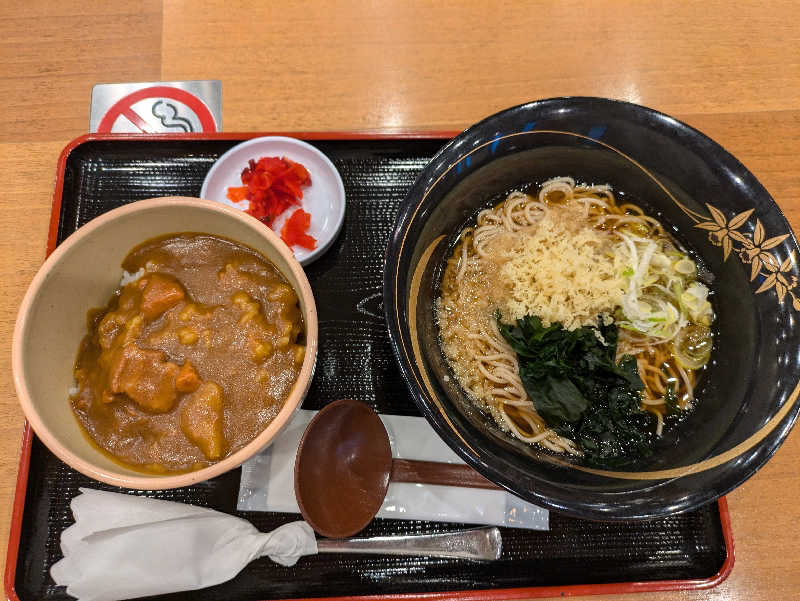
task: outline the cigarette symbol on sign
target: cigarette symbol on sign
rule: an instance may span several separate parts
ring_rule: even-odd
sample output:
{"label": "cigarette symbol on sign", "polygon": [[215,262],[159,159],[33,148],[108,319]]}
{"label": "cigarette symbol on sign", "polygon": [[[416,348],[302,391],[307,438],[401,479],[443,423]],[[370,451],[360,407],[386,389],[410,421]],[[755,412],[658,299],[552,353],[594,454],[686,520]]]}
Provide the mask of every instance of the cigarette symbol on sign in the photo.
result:
{"label": "cigarette symbol on sign", "polygon": [[[109,133],[118,118],[124,118],[144,133],[155,133],[156,129],[134,110],[133,105],[148,98],[153,104],[147,103],[153,116],[157,118],[164,127],[181,130],[187,133],[195,131],[199,127],[199,131],[216,132],[216,124],[212,114],[204,102],[196,96],[184,90],[167,86],[153,86],[138,90],[122,98],[110,107],[97,126],[97,131],[101,133]],[[191,119],[185,118],[188,112]],[[178,110],[182,111],[183,115],[178,114]]]}
{"label": "cigarette symbol on sign", "polygon": [[193,132],[193,128],[191,123],[188,119],[179,116],[178,110],[175,105],[159,100],[153,104],[151,111],[153,115],[158,118],[163,126],[167,128],[177,128],[181,129],[185,132]]}

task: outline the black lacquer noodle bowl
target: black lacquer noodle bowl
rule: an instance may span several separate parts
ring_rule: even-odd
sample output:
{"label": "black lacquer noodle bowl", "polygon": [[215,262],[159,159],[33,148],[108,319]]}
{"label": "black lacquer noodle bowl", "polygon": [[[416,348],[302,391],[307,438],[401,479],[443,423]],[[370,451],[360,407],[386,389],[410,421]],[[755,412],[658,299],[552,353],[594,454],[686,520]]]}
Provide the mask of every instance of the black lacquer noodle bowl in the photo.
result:
{"label": "black lacquer noodle bowl", "polygon": [[[400,208],[387,253],[384,287],[384,301],[390,336],[402,373],[420,410],[446,442],[481,474],[526,500],[577,517],[602,520],[624,520],[654,518],[688,510],[717,499],[748,479],[775,453],[800,413],[800,294],[797,243],[787,221],[767,191],[741,163],[704,134],[664,114],[634,104],[595,98],[558,98],[523,104],[489,117],[455,137],[433,159],[417,179]],[[510,437],[473,404],[453,378],[439,345],[434,309],[444,265],[458,232],[481,210],[508,191],[556,176],[570,176],[581,182],[608,183],[655,217],[713,273],[712,300],[716,316],[712,357],[695,391],[696,404],[690,415],[666,429],[649,458],[628,469],[596,470]]]}

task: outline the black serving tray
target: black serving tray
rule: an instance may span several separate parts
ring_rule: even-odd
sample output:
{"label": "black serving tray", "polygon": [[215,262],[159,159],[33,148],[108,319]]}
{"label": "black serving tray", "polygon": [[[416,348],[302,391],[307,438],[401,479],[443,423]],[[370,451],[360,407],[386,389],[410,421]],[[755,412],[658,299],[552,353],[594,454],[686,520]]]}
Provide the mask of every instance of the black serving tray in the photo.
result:
{"label": "black serving tray", "polygon": [[[586,522],[551,513],[549,533],[502,528],[503,552],[499,562],[477,563],[447,559],[346,555],[324,555],[302,558],[294,568],[282,567],[265,558],[254,561],[233,580],[208,589],[159,597],[172,600],[246,601],[264,599],[406,595],[434,598],[505,599],[558,595],[710,587],[727,577],[734,559],[725,499],[694,511],[649,522],[613,523]],[[341,173],[347,196],[347,210],[342,234],[324,256],[305,269],[316,297],[319,316],[320,346],[316,374],[303,408],[318,409],[338,398],[356,398],[367,402],[381,413],[419,415],[396,366],[384,323],[381,293],[384,251],[399,203],[421,169],[447,139],[441,136],[400,137],[323,134],[298,134],[327,154]],[[221,154],[253,133],[176,136],[84,136],[66,147],[59,164],[49,251],[79,227],[104,212],[127,203],[156,196],[198,196],[206,172]],[[63,465],[27,428],[24,440],[6,574],[7,597],[26,601],[72,599],[52,582],[48,570],[61,556],[58,537],[73,522],[69,504],[81,486],[112,490]],[[205,506],[245,517],[265,532],[299,517],[293,514],[235,511],[240,477],[239,469],[190,487],[164,491],[128,492]],[[363,535],[421,534],[457,530],[465,525],[420,521],[375,519]]]}

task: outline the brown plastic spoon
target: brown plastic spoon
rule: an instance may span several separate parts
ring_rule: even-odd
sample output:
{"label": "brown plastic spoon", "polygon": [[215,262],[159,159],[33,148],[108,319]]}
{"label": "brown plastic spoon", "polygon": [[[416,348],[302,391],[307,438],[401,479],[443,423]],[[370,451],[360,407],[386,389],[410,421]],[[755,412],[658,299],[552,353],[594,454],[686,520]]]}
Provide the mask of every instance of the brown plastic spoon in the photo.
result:
{"label": "brown plastic spoon", "polygon": [[373,409],[362,402],[347,399],[333,402],[320,411],[309,423],[299,444],[294,473],[295,494],[302,515],[315,531],[324,536],[338,538],[351,536],[365,528],[381,507],[390,481],[449,485],[475,488],[500,489],[467,465],[397,459],[392,458],[390,442],[385,427]]}

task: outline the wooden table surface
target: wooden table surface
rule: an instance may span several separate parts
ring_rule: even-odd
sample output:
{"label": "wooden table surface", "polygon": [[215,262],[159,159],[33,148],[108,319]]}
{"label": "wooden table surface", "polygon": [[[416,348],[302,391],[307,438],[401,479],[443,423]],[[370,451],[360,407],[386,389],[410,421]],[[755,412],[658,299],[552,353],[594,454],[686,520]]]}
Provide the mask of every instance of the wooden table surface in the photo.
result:
{"label": "wooden table surface", "polygon": [[[265,2],[251,8],[239,2],[141,0],[133,3],[62,0],[58,2],[6,0],[0,8],[0,78],[3,94],[0,116],[0,274],[4,292],[0,301],[0,351],[3,368],[0,380],[0,523],[0,539],[7,540],[23,419],[10,376],[10,339],[17,307],[43,256],[58,153],[69,140],[87,131],[90,94],[94,83],[163,80],[222,79],[225,128],[230,131],[369,130],[457,130],[500,109],[533,99],[564,95],[597,95],[637,102],[672,114],[711,136],[745,163],[767,188],[800,233],[800,26],[793,2],[749,3],[721,2],[446,2]],[[729,496],[737,559],[731,577],[712,590],[631,594],[614,599],[673,600],[786,600],[800,597],[800,556],[797,541],[800,487],[800,432],[794,431],[767,466]]]}

